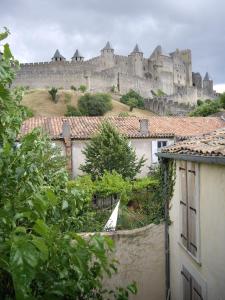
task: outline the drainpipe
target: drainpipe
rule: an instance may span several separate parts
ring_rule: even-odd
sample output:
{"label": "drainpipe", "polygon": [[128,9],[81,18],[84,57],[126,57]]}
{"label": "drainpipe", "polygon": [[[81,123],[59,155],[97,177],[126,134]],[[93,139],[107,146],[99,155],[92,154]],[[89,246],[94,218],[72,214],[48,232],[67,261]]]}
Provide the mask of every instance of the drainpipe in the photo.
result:
{"label": "drainpipe", "polygon": [[71,139],[70,126],[68,120],[63,120],[62,129],[62,135],[64,140],[66,156],[67,158],[67,168],[70,175],[72,176],[72,144]]}
{"label": "drainpipe", "polygon": [[169,243],[169,223],[168,225],[169,219],[169,199],[167,198],[167,194],[168,174],[168,166],[169,160],[164,158],[162,158],[162,162],[161,160],[163,171],[163,177],[164,185],[163,192],[163,196],[165,203],[164,203],[165,223],[165,274],[166,298],[164,299],[169,300],[170,300],[170,262]]}

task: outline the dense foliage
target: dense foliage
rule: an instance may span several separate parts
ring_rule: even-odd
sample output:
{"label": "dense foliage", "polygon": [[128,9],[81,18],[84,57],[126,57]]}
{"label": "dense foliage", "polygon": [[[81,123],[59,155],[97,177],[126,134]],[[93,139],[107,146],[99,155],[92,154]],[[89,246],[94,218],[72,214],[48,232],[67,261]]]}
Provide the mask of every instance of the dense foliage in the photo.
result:
{"label": "dense foliage", "polygon": [[[39,129],[21,138],[19,147],[15,142],[22,122],[24,118],[24,110],[20,107],[21,95],[7,88],[14,78],[13,66],[17,64],[14,60],[7,43],[4,47],[3,57],[0,61],[0,151],[0,284],[0,299],[15,299],[20,300],[29,299],[65,299],[69,300],[82,299],[106,299],[109,292],[116,298],[121,300],[128,299],[128,294],[136,292],[135,285],[131,285],[126,289],[118,288],[114,291],[108,291],[102,288],[102,279],[105,274],[111,275],[116,269],[115,261],[109,258],[108,253],[113,251],[113,241],[97,234],[85,240],[73,231],[85,222],[86,208],[90,205],[88,193],[80,189],[68,186],[68,175],[64,166],[64,162],[59,149],[53,147],[51,141]],[[9,34],[6,30],[0,37],[2,41]]]}
{"label": "dense foliage", "polygon": [[125,104],[129,105],[129,101],[130,102],[132,98],[134,103],[134,99],[136,100],[135,105],[135,107],[142,108],[144,108],[144,98],[139,94],[135,91],[131,89],[130,91],[121,97],[120,102],[121,102]]}
{"label": "dense foliage", "polygon": [[85,95],[80,97],[78,101],[78,109],[81,113],[82,115],[91,116],[101,116],[105,114],[108,111],[112,109],[112,105],[111,96],[108,94],[101,93],[93,94],[86,93]]}
{"label": "dense foliage", "polygon": [[191,116],[203,116],[203,117],[211,115],[220,111],[221,109],[225,109],[225,93],[222,93],[217,99],[213,100],[208,99],[204,101],[199,99],[197,102],[197,107],[188,115]]}
{"label": "dense foliage", "polygon": [[89,174],[95,179],[104,175],[105,170],[111,173],[114,170],[124,178],[133,179],[140,171],[145,161],[143,157],[139,160],[137,160],[136,154],[134,149],[129,145],[129,141],[123,136],[109,123],[105,121],[102,125],[98,133],[92,138],[83,151],[83,153],[85,156],[85,163],[79,168],[85,173]]}

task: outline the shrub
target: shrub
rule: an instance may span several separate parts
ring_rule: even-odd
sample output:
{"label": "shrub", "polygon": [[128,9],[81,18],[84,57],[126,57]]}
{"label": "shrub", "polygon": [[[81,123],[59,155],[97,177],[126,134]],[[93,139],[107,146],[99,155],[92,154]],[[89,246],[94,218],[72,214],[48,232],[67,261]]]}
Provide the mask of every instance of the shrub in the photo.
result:
{"label": "shrub", "polygon": [[85,95],[80,97],[78,101],[78,108],[82,114],[82,115],[93,116],[101,116],[105,114],[108,111],[112,109],[112,105],[111,96],[108,94],[99,93],[97,94],[92,94],[86,93]]}
{"label": "shrub", "polygon": [[199,106],[203,104],[205,102],[203,100],[199,99],[197,101],[197,106]]}
{"label": "shrub", "polygon": [[116,89],[115,85],[113,85],[110,90],[112,93],[115,93]]}
{"label": "shrub", "polygon": [[206,102],[201,105],[196,107],[192,112],[190,112],[189,116],[201,116],[205,117],[218,112],[220,109],[220,103],[217,101],[213,101],[206,103]]}
{"label": "shrub", "polygon": [[58,89],[54,87],[53,87],[48,91],[51,96],[52,100],[56,103],[58,101],[57,96]]}
{"label": "shrub", "polygon": [[77,91],[77,88],[73,85],[71,85],[71,89],[75,91]]}
{"label": "shrub", "polygon": [[105,121],[102,125],[99,132],[93,137],[83,150],[83,154],[85,155],[85,163],[79,167],[84,172],[91,175],[93,179],[95,179],[103,176],[104,172],[107,171],[111,173],[115,171],[119,174],[125,179],[133,179],[140,171],[145,161],[143,157],[139,160],[137,159],[135,151],[129,144],[129,141],[123,136],[109,123]]}
{"label": "shrub", "polygon": [[82,116],[81,112],[75,107],[71,105],[67,105],[67,110],[65,114],[65,116]]}
{"label": "shrub", "polygon": [[77,89],[83,93],[87,90],[87,87],[84,85],[79,85],[81,86]]}
{"label": "shrub", "polygon": [[225,93],[224,93],[220,95],[219,98],[220,104],[223,109],[225,109]]}
{"label": "shrub", "polygon": [[120,112],[118,116],[121,117],[129,117],[129,113],[127,112]]}
{"label": "shrub", "polygon": [[25,106],[21,105],[21,108],[24,110],[25,118],[30,118],[34,116],[34,115],[33,111],[29,108]]}
{"label": "shrub", "polygon": [[137,105],[136,107],[140,108],[144,108],[144,98],[138,94],[138,93],[133,90],[130,90],[129,92],[121,97],[120,102],[124,103],[125,104],[129,105],[128,103],[130,99],[136,99],[137,101]]}

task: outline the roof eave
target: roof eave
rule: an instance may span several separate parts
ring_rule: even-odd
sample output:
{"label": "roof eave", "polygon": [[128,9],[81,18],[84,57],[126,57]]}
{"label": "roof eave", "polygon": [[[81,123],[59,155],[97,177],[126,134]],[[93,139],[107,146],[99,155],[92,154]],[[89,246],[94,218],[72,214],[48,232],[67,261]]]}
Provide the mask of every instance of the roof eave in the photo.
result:
{"label": "roof eave", "polygon": [[187,154],[171,153],[159,152],[161,153],[157,153],[157,156],[161,158],[171,159],[178,160],[190,161],[194,162],[216,164],[225,165],[225,157],[223,156],[211,156],[195,155]]}

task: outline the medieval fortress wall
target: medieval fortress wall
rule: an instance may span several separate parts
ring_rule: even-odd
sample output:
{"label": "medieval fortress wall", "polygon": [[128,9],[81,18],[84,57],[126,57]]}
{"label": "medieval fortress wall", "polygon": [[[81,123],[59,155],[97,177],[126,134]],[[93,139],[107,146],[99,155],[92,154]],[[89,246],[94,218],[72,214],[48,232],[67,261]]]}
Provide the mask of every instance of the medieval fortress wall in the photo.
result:
{"label": "medieval fortress wall", "polygon": [[204,81],[199,73],[192,73],[192,67],[191,50],[178,50],[169,54],[163,53],[161,46],[157,46],[149,58],[144,58],[137,44],[131,53],[127,56],[123,56],[114,54],[114,50],[108,42],[102,50],[100,55],[85,61],[83,57],[77,49],[71,61],[67,61],[57,50],[51,62],[31,63],[21,64],[21,67],[13,84],[15,86],[28,86],[31,88],[46,88],[55,87],[69,89],[73,85],[77,87],[81,85],[86,85],[89,92],[108,92],[114,86],[119,93],[125,93],[132,88],[146,98],[151,98],[159,89],[176,102],[183,103],[196,103],[197,99],[214,98],[213,83],[207,72]]}

